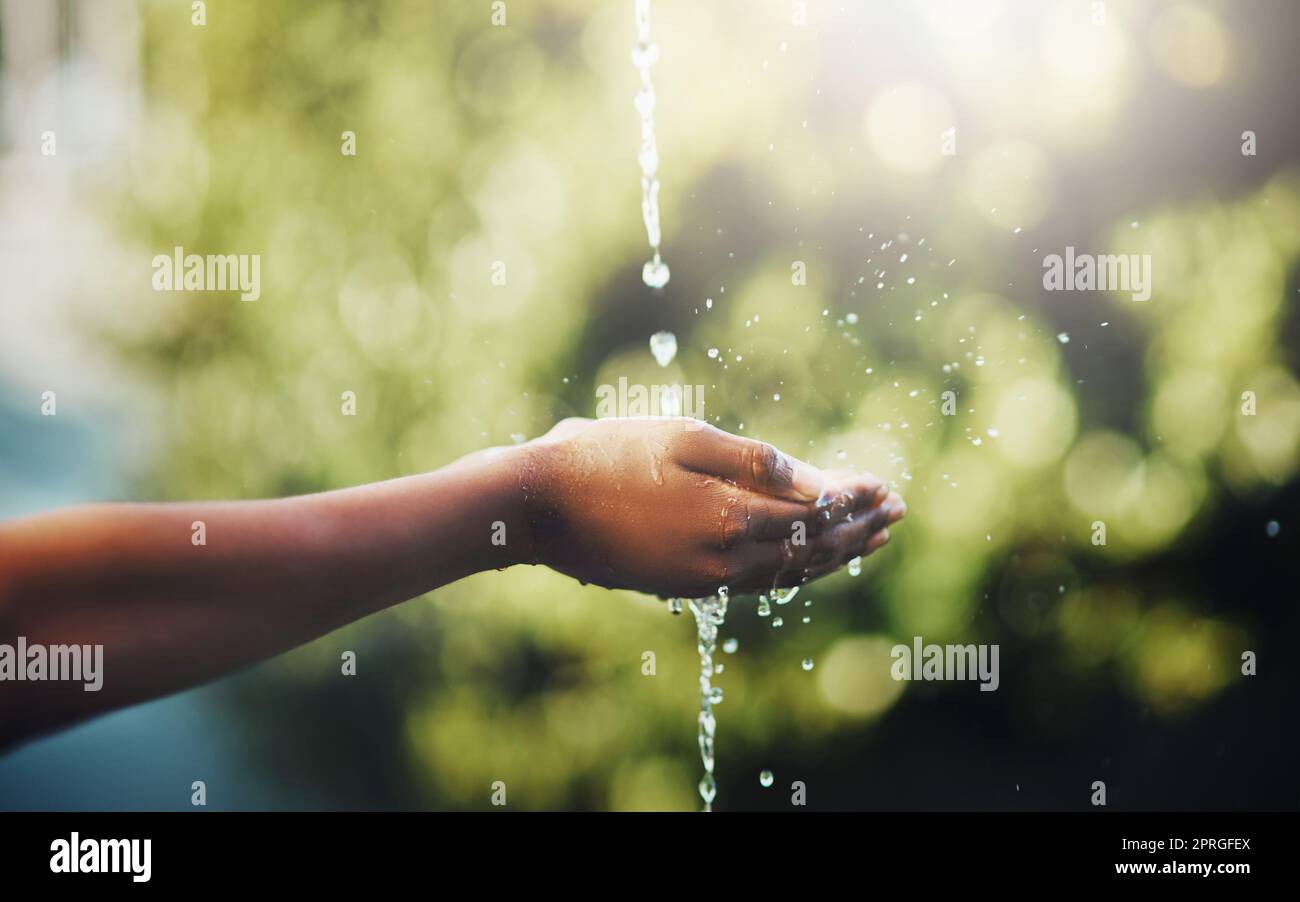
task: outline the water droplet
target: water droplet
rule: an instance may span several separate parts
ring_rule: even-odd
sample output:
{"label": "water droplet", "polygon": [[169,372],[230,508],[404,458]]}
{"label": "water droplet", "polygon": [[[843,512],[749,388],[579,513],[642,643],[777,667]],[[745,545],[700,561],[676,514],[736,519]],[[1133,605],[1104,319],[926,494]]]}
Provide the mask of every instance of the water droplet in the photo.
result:
{"label": "water droplet", "polygon": [[669,365],[675,357],[678,347],[676,337],[672,332],[660,331],[653,334],[649,340],[649,346],[652,354],[661,368]]}
{"label": "water droplet", "polygon": [[771,597],[779,605],[784,605],[790,602],[800,590],[798,586],[785,589],[773,589],[771,592]]}
{"label": "water droplet", "polygon": [[[634,96],[634,105],[638,112],[643,116],[648,116],[653,112],[655,100],[655,96],[653,91],[642,89]],[[641,58],[648,59],[648,55]]]}
{"label": "water droplet", "polygon": [[850,312],[845,317],[847,323],[851,325],[857,324],[859,320],[858,314]]}
{"label": "water droplet", "polygon": [[847,569],[850,576],[855,577],[859,576],[861,572],[861,556],[855,557],[848,562]]}
{"label": "water droplet", "polygon": [[1068,344],[1070,340],[1069,334],[1065,332],[1057,333],[1057,340],[1062,344]]}
{"label": "water droplet", "polygon": [[680,615],[683,607],[682,601],[680,598],[668,599],[668,610],[675,615]]}
{"label": "water droplet", "polygon": [[713,687],[710,691],[709,697],[711,704],[719,704],[723,701],[724,693],[722,687]]}
{"label": "water droplet", "polygon": [[657,257],[646,262],[643,268],[642,276],[645,284],[652,288],[662,288],[669,282],[670,272],[666,263]]}
{"label": "water droplet", "polygon": [[706,773],[700,782],[699,788],[700,795],[708,807],[716,796],[716,781],[712,774]]}
{"label": "water droplet", "polygon": [[717,359],[719,355],[719,350],[716,348],[709,348],[707,351],[707,356],[711,359]]}
{"label": "water droplet", "polygon": [[1266,534],[1271,538],[1278,536],[1280,532],[1280,522],[1273,520],[1268,522],[1266,529]]}
{"label": "water droplet", "polygon": [[772,623],[772,628],[780,628],[783,624],[783,618],[779,617],[773,618]]}
{"label": "water droplet", "polygon": [[657,485],[663,485],[663,462],[661,457],[653,452],[650,453],[650,474],[653,482]]}
{"label": "water droplet", "polygon": [[722,648],[725,653],[729,654],[733,654],[738,650],[739,644],[737,638],[729,638],[724,641]]}
{"label": "water droplet", "polygon": [[802,619],[802,623],[804,624],[808,624],[812,621],[810,616],[804,616]]}
{"label": "water droplet", "polygon": [[764,788],[770,788],[774,782],[774,776],[771,770],[763,770],[759,776],[760,785]]}
{"label": "water droplet", "polygon": [[659,396],[659,415],[667,417],[682,417],[682,390],[680,385],[666,386]]}
{"label": "water droplet", "polygon": [[814,667],[814,661],[810,658],[805,658],[802,662],[802,669],[805,671],[811,671]]}
{"label": "water droplet", "polygon": [[766,595],[760,595],[758,600],[757,611],[759,617],[768,617],[771,613],[771,607]]}
{"label": "water droplet", "polygon": [[701,738],[702,748],[707,751],[704,761],[706,770],[713,771],[712,743],[704,740],[711,740],[715,734],[716,728],[716,721],[711,712],[702,711],[698,718],[701,729]]}

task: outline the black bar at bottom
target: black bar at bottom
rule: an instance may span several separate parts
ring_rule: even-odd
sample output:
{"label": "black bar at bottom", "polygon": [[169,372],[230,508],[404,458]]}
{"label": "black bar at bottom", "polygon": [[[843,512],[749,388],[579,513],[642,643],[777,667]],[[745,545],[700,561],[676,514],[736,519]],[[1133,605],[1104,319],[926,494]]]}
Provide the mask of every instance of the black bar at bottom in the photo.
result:
{"label": "black bar at bottom", "polygon": [[[214,889],[285,883],[330,891],[391,881],[439,879],[432,892],[458,892],[448,880],[460,873],[490,877],[491,886],[517,878],[537,889],[561,887],[568,880],[589,890],[593,874],[613,866],[638,885],[662,879],[666,890],[684,890],[683,870],[714,871],[721,883],[746,871],[761,880],[796,866],[814,890],[825,877],[850,873],[867,882],[923,881],[925,888],[976,881],[988,886],[1107,884],[1132,883],[1135,887],[1184,889],[1192,883],[1227,890],[1253,879],[1285,880],[1295,863],[1292,847],[1300,822],[1298,813],[900,813],[755,815],[523,814],[504,811],[488,813],[0,813],[0,877],[6,886],[34,881],[92,887],[111,884]],[[75,836],[78,861],[70,861]]]}

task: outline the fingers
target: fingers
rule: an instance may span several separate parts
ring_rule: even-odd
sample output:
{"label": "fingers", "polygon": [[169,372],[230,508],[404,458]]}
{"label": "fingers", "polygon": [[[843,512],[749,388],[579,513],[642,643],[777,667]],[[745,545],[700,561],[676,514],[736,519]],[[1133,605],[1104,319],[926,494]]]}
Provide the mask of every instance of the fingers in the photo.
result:
{"label": "fingers", "polygon": [[827,474],[828,481],[820,502],[795,502],[761,495],[750,498],[747,506],[751,522],[744,538],[759,541],[800,538],[819,535],[832,525],[882,503],[888,496],[887,490],[880,480],[869,474],[850,474],[846,476]]}
{"label": "fingers", "polygon": [[883,506],[890,508],[890,524],[897,522],[905,516],[907,511],[907,506],[905,502],[897,493],[889,492]]}
{"label": "fingers", "polygon": [[708,426],[683,433],[679,462],[689,469],[727,479],[739,485],[760,493],[795,501],[815,501],[822,493],[824,476],[817,468],[781,452],[770,444],[740,437]]}
{"label": "fingers", "polygon": [[834,522],[852,515],[860,510],[883,503],[890,495],[887,486],[877,477],[868,473],[854,473],[846,471],[834,471],[826,474],[826,483],[818,503],[819,512],[824,520]]}
{"label": "fingers", "polygon": [[[890,541],[891,535],[889,528],[885,527],[870,535],[864,545],[858,549],[851,549],[843,556],[830,562],[812,567],[805,571],[799,580],[787,578],[789,585],[794,585],[815,580],[834,572],[844,566],[855,557],[859,558],[868,556]],[[777,585],[784,585],[788,583],[779,583]]]}
{"label": "fingers", "polygon": [[854,558],[868,556],[889,542],[891,537],[889,526],[899,521],[906,513],[906,505],[898,495],[891,492],[880,506],[871,512],[870,522],[864,531],[853,533],[845,532],[842,540],[833,550],[827,549],[814,556],[803,572],[783,573],[777,577],[777,586],[787,587],[814,580],[841,568]]}
{"label": "fingers", "polygon": [[805,543],[799,544],[787,538],[776,541],[757,542],[733,549],[730,568],[733,573],[733,588],[739,591],[766,591],[774,586],[791,587],[833,571],[844,565],[854,557],[867,555],[889,541],[887,526],[902,517],[901,498],[896,504],[885,503],[862,512],[858,516],[839,521]]}

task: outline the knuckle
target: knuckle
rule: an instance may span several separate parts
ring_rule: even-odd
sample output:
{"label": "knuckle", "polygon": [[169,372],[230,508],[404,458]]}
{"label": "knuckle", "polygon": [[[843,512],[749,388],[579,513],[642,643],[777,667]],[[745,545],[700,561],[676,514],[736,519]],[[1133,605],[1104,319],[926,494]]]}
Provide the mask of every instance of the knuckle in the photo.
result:
{"label": "knuckle", "polygon": [[719,586],[729,585],[729,582],[736,570],[729,556],[718,554],[712,554],[703,559],[696,569],[697,578],[707,587],[710,592],[715,591]]}
{"label": "knuckle", "polygon": [[724,550],[733,548],[749,536],[752,523],[750,507],[745,498],[728,498],[723,504],[719,524],[719,547]]}
{"label": "knuckle", "polygon": [[792,476],[789,466],[785,463],[783,455],[771,444],[764,442],[756,442],[747,446],[745,452],[748,456],[746,470],[750,475],[755,486],[766,489],[780,487],[788,483]]}
{"label": "knuckle", "polygon": [[718,546],[724,550],[734,548],[754,534],[754,529],[762,518],[761,512],[756,518],[747,498],[729,498],[723,502],[722,516],[718,520]]}

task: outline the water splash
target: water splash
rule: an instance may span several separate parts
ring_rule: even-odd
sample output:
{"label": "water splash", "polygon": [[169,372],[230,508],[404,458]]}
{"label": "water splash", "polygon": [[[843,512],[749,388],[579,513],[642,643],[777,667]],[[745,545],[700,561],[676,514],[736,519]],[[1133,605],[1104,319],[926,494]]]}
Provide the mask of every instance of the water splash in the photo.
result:
{"label": "water splash", "polygon": [[704,773],[699,785],[699,791],[704,803],[704,811],[709,812],[716,794],[714,743],[716,723],[712,708],[723,700],[721,688],[712,686],[712,678],[715,672],[713,660],[719,628],[724,625],[729,597],[728,588],[720,587],[717,594],[708,598],[692,599],[688,603],[697,625],[697,648],[700,660],[700,709],[698,717],[698,741]]}
{"label": "water splash", "polygon": [[654,130],[654,110],[656,97],[651,76],[651,68],[658,59],[658,46],[650,41],[650,0],[637,0],[635,9],[638,41],[631,58],[640,73],[641,86],[635,98],[635,106],[640,116],[641,126],[641,142],[638,158],[642,174],[642,215],[653,257],[644,264],[642,275],[644,283],[651,288],[661,288],[669,282],[670,273],[660,254],[661,234],[658,195],[660,185],[657,175],[659,160]]}
{"label": "water splash", "polygon": [[790,602],[799,591],[799,586],[784,589],[778,588],[772,589],[770,593],[771,598],[779,605],[784,605]]}

